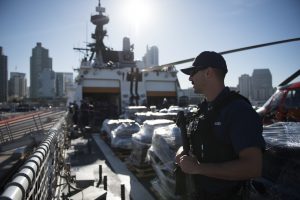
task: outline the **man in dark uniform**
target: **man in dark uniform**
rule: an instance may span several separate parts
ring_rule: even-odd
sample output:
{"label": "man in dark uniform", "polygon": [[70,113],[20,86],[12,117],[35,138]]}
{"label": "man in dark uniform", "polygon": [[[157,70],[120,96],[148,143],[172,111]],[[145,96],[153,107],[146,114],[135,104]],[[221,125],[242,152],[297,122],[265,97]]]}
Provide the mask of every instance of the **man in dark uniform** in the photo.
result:
{"label": "man in dark uniform", "polygon": [[195,93],[200,93],[204,94],[206,98],[201,104],[198,111],[191,120],[188,127],[188,132],[190,135],[191,151],[190,155],[184,155],[182,147],[177,151],[176,158],[177,164],[181,167],[182,171],[193,176],[197,195],[197,199],[242,199],[241,191],[246,182],[252,178],[261,176],[262,166],[262,153],[265,147],[265,142],[262,133],[262,124],[260,118],[247,99],[235,92],[230,91],[224,84],[225,76],[227,72],[227,66],[223,56],[215,52],[205,51],[198,55],[194,61],[192,67],[187,68],[180,70],[185,74],[189,75],[189,79],[193,85]]}
{"label": "man in dark uniform", "polygon": [[81,128],[82,132],[83,130],[87,125],[88,127],[89,121],[89,105],[87,100],[81,100],[80,111],[80,120]]}
{"label": "man in dark uniform", "polygon": [[77,104],[75,100],[73,103],[73,109],[72,114],[73,112],[72,120],[73,118],[73,122],[76,126],[78,123],[78,111],[79,113],[78,109],[79,109]]}

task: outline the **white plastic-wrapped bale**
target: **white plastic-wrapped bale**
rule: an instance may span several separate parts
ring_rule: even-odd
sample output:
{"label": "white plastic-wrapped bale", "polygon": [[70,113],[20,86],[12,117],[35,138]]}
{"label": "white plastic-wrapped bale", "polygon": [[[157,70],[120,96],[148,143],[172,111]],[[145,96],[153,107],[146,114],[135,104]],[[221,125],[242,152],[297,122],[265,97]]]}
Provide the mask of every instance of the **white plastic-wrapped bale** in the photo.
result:
{"label": "white plastic-wrapped bale", "polygon": [[171,120],[159,119],[157,120],[147,120],[144,122],[142,127],[139,132],[132,135],[132,149],[131,154],[129,158],[130,163],[136,166],[143,166],[148,165],[148,164],[145,160],[147,154],[147,150],[150,148],[152,140],[153,133],[155,129],[161,127],[169,125],[175,123]]}
{"label": "white plastic-wrapped bale", "polygon": [[174,167],[173,165],[176,152],[181,145],[182,143],[181,138],[181,134],[180,130],[177,126],[176,124],[173,124],[168,126],[155,129],[153,134],[151,147],[150,148],[164,164],[164,165],[168,165],[168,162],[172,164],[169,169],[172,171]]}
{"label": "white plastic-wrapped bale", "polygon": [[166,108],[162,108],[164,109],[160,109],[159,112],[162,113],[167,113],[168,111],[168,109]]}
{"label": "white plastic-wrapped bale", "polygon": [[175,125],[177,124],[173,124],[168,126],[155,129],[152,139],[152,144],[148,151],[147,155],[147,159],[149,159],[152,165],[153,169],[154,169],[159,180],[160,185],[164,192],[164,195],[166,195],[174,197],[175,191],[175,180],[173,174],[175,159],[175,155],[179,147],[182,145],[180,129]]}
{"label": "white plastic-wrapped bale", "polygon": [[133,115],[137,112],[145,112],[147,111],[147,107],[145,106],[129,106],[125,108],[125,113],[124,111],[125,118],[134,119],[135,116]]}
{"label": "white plastic-wrapped bale", "polygon": [[173,120],[175,122],[177,117],[177,113],[173,112],[175,113],[169,112],[171,113],[165,113],[155,112],[157,113],[153,113],[153,119],[164,119]]}
{"label": "white plastic-wrapped bale", "polygon": [[136,120],[139,124],[143,124],[143,122],[147,120],[162,119],[166,119],[175,121],[177,116],[177,113],[167,113],[153,112],[150,111],[146,112],[141,112],[135,113],[135,122]]}
{"label": "white plastic-wrapped bale", "polygon": [[119,121],[117,120],[109,119],[105,119],[103,122],[100,130],[101,132],[105,132],[106,134],[110,132],[112,129],[117,127],[118,126],[117,122]]}
{"label": "white plastic-wrapped bale", "polygon": [[263,131],[263,135],[265,139],[266,143],[266,150],[264,154],[263,165],[263,177],[272,182],[273,184],[269,189],[268,193],[272,196],[280,197],[280,199],[300,199],[300,142],[300,122],[278,122],[264,127]]}
{"label": "white plastic-wrapped bale", "polygon": [[134,114],[135,116],[135,121],[139,123],[139,124],[143,124],[143,122],[147,120],[151,120],[154,119],[153,116],[153,112],[149,111],[147,112],[138,112]]}
{"label": "white plastic-wrapped bale", "polygon": [[136,133],[140,131],[140,127],[138,123],[134,122],[123,122],[116,128],[112,131],[111,132],[111,145],[113,148],[126,149],[132,149],[132,134]]}
{"label": "white plastic-wrapped bale", "polygon": [[186,109],[182,107],[176,106],[170,106],[168,109],[168,113],[178,113],[180,111],[186,112]]}
{"label": "white plastic-wrapped bale", "polygon": [[113,130],[123,123],[133,123],[136,121],[129,119],[116,119],[118,120],[112,119],[105,119],[102,124],[101,131],[100,129],[101,136],[106,138],[106,139],[110,140],[111,136],[111,131]]}
{"label": "white plastic-wrapped bale", "polygon": [[165,199],[180,199],[179,196],[175,196],[175,188],[176,184],[174,176],[173,171],[170,171],[169,166],[164,165],[154,152],[153,149],[149,149],[147,154],[150,159],[151,164],[153,169],[154,169],[156,176],[155,182],[151,182],[151,183],[154,188],[159,194],[161,197],[165,197]]}
{"label": "white plastic-wrapped bale", "polygon": [[154,120],[147,120],[144,122],[140,132],[136,133],[133,138],[137,140],[139,140],[144,143],[151,144],[152,140],[152,137],[155,129],[161,127],[168,126],[166,125],[174,124],[174,121],[165,119],[156,119]]}

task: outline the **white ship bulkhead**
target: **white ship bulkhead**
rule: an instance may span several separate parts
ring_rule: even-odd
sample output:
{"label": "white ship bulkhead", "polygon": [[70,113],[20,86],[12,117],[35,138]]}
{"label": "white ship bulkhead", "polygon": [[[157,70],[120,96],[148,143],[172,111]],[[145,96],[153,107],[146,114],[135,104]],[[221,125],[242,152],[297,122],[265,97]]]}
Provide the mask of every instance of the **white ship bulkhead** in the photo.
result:
{"label": "white ship bulkhead", "polygon": [[143,74],[144,82],[143,82],[147,98],[147,101],[148,105],[156,105],[160,106],[164,98],[168,98],[169,103],[177,104],[177,98],[178,90],[180,90],[180,88],[178,84],[177,76],[177,72],[175,71],[170,72],[168,71],[162,71],[158,72],[144,72]]}
{"label": "white ship bulkhead", "polygon": [[[89,99],[104,100],[116,105],[120,113],[124,111],[125,107],[130,105],[130,98],[133,94],[134,96],[139,95],[138,105],[155,105],[160,106],[164,98],[166,98],[173,103],[177,103],[177,91],[180,89],[177,80],[176,71],[171,72],[167,71],[153,72],[142,72],[142,81],[138,81],[137,90],[137,95],[136,92],[136,81],[133,81],[132,86],[132,93],[131,95],[130,82],[127,78],[127,75],[131,72],[131,68],[117,68],[113,69],[103,68],[81,67],[76,94],[75,100],[79,102],[83,99],[87,98]],[[134,105],[136,105],[136,101],[134,101]]]}

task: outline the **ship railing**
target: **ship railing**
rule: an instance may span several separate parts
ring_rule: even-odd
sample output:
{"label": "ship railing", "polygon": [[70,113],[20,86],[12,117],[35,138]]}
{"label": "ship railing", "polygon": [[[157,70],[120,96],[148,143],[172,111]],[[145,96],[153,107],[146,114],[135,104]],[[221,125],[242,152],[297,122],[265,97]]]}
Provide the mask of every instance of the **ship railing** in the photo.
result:
{"label": "ship railing", "polygon": [[11,181],[5,187],[4,191],[0,196],[0,200],[10,200],[37,199],[41,200],[48,199],[52,199],[57,185],[57,179],[59,171],[59,162],[62,158],[62,152],[64,144],[64,140],[66,123],[66,114],[48,131],[48,136],[39,146],[34,152],[25,162],[19,169],[17,173],[12,177]]}
{"label": "ship railing", "polygon": [[53,110],[42,111],[31,113],[24,115],[18,116],[14,118],[9,119],[0,121],[0,144],[4,145],[10,143],[11,143],[19,139],[22,139],[22,137],[28,135],[26,134],[30,134],[38,132],[43,132],[49,130],[66,111],[62,110],[55,110],[51,109]]}

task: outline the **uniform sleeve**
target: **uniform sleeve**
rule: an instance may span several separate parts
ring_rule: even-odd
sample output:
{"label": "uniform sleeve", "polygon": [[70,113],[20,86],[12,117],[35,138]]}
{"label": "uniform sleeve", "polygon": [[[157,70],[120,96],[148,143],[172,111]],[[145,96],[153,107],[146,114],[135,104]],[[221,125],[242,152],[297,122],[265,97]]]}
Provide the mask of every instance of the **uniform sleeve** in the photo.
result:
{"label": "uniform sleeve", "polygon": [[263,128],[262,126],[262,122],[259,116],[253,108],[247,103],[239,100],[230,104],[228,108],[229,110],[229,115],[227,120],[229,120],[228,127],[228,133],[235,151],[238,153],[242,150],[249,147],[258,147],[264,150],[265,146],[265,142],[262,133]]}

